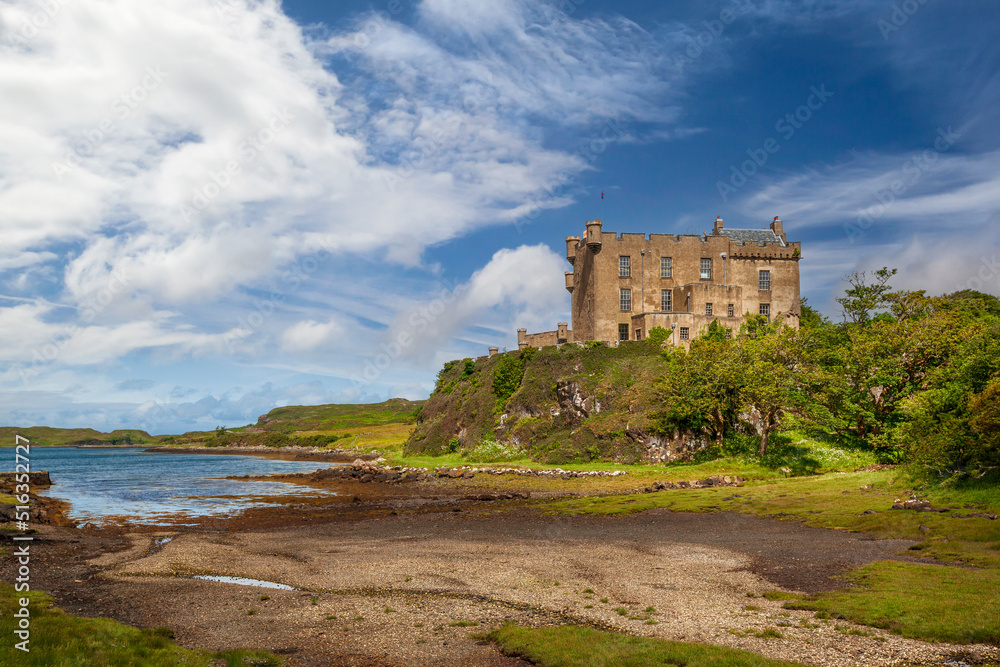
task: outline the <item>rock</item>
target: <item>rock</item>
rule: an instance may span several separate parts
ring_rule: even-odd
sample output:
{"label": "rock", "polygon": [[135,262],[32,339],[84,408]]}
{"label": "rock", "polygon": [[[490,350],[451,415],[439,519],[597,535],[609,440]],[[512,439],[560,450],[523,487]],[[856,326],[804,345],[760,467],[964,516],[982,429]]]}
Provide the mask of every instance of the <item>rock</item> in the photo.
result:
{"label": "rock", "polygon": [[928,533],[930,530],[930,528],[924,525],[920,525],[919,527],[918,525],[918,530],[922,533]]}
{"label": "rock", "polygon": [[867,509],[858,516],[873,515],[878,513],[875,510],[871,509]]}
{"label": "rock", "polygon": [[792,622],[790,620],[786,619],[779,619],[776,623],[777,626],[787,627],[792,626]]}
{"label": "rock", "polygon": [[920,500],[912,499],[902,502],[898,501],[893,505],[891,509],[896,510],[915,510],[919,511],[925,507],[930,508],[930,501],[926,500]]}
{"label": "rock", "polygon": [[353,461],[352,465],[355,466],[363,466],[365,465],[365,461],[359,458],[358,458]]}

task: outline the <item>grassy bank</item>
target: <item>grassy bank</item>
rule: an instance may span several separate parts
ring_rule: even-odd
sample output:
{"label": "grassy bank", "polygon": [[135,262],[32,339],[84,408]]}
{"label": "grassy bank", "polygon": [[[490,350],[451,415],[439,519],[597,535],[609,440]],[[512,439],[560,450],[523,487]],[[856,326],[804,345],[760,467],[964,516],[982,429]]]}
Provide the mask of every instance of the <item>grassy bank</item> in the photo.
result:
{"label": "grassy bank", "polygon": [[832,616],[884,629],[912,638],[955,643],[1000,643],[1000,569],[965,569],[884,561],[870,564],[852,573],[847,579],[858,588],[845,591],[838,591],[787,603],[787,608],[817,611],[820,616]]}
{"label": "grassy bank", "polygon": [[[2,585],[0,589],[0,632],[9,648],[5,649],[3,665],[33,667],[68,667],[86,664],[109,666],[142,665],[146,667],[172,666],[182,664],[192,667],[215,667],[221,659],[229,667],[276,667],[282,663],[278,657],[266,651],[235,651],[215,652],[185,649],[172,641],[173,633],[169,628],[139,629],[107,619],[77,617],[51,606],[51,598],[37,592],[17,593],[12,586]],[[21,607],[17,600],[22,597],[29,597],[30,627],[29,653],[14,649],[16,624],[12,614]]]}
{"label": "grassy bank", "polygon": [[654,639],[631,637],[584,628],[569,626],[549,628],[525,628],[512,625],[505,625],[485,636],[506,654],[522,657],[541,667],[644,667],[661,666],[710,667],[789,667],[802,664],[767,658],[740,650],[701,644],[693,644]]}

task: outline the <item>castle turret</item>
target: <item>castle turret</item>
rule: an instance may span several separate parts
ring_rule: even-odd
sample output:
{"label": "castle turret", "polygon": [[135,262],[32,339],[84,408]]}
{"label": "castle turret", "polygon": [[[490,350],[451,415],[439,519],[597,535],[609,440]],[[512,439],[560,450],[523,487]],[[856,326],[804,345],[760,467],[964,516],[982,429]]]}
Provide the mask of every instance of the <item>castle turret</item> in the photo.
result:
{"label": "castle turret", "polygon": [[568,323],[564,322],[560,322],[557,326],[557,342],[561,344],[567,342],[568,338]]}
{"label": "castle turret", "polygon": [[528,347],[527,338],[527,328],[521,328],[517,330],[518,346],[519,350],[523,350]]}
{"label": "castle turret", "polygon": [[593,252],[599,250],[602,244],[601,238],[602,224],[602,220],[591,220],[586,223],[587,235],[587,245]]}
{"label": "castle turret", "polygon": [[578,247],[579,247],[580,237],[576,236],[567,236],[566,239],[567,248],[566,253],[566,259],[571,264],[575,263],[576,256]]}

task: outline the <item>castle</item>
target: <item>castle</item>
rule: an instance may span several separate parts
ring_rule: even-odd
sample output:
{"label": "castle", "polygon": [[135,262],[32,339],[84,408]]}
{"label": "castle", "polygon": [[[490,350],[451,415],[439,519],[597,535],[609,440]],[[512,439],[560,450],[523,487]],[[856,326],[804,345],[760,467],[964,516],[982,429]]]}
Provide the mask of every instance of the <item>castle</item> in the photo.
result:
{"label": "castle", "polygon": [[720,216],[711,234],[682,235],[603,232],[601,220],[587,221],[585,235],[566,237],[567,259],[574,269],[565,273],[566,289],[572,294],[572,327],[560,322],[556,330],[530,334],[524,329],[518,329],[519,349],[588,341],[603,341],[612,345],[629,340],[642,340],[654,326],[671,331],[671,344],[687,346],[689,341],[703,333],[714,319],[736,331],[747,314],[757,314],[798,327],[800,311],[799,263],[802,244],[788,242],[780,219],[776,216],[768,229],[725,229]]}

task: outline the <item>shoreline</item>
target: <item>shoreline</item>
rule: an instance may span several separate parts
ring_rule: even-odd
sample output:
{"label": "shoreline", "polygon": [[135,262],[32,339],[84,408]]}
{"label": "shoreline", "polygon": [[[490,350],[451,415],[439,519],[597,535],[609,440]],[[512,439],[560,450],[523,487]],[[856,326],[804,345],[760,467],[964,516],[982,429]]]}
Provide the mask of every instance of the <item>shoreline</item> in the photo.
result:
{"label": "shoreline", "polygon": [[216,455],[244,455],[287,460],[345,463],[351,463],[359,459],[368,462],[377,460],[380,455],[376,452],[355,452],[344,450],[324,450],[319,448],[299,447],[293,447],[271,448],[263,446],[239,447],[198,447],[156,446],[141,449],[144,453],[183,454]]}

